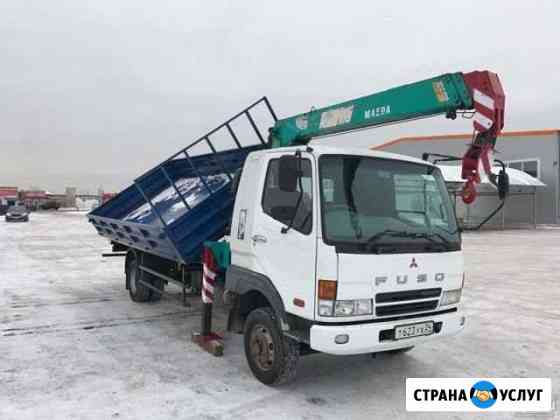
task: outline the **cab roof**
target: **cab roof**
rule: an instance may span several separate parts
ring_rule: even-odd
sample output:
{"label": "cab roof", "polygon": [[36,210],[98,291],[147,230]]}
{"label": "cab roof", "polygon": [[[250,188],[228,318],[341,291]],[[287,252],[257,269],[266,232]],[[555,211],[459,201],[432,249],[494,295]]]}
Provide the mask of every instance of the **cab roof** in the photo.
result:
{"label": "cab roof", "polygon": [[[435,166],[431,163],[414,157],[399,154],[369,149],[367,148],[334,146],[330,145],[320,145],[310,144],[309,147],[313,148],[313,153],[318,156],[323,155],[349,155],[369,157],[380,158],[400,161],[426,165],[431,166]],[[259,153],[282,152],[294,152],[298,150],[304,151],[307,146],[294,146],[275,149],[267,149]]]}

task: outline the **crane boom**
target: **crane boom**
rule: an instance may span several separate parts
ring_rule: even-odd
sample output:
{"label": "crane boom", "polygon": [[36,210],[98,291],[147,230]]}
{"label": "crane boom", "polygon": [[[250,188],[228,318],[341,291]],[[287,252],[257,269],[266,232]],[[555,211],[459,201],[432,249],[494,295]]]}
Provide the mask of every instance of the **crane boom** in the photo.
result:
{"label": "crane boom", "polygon": [[475,184],[480,182],[479,171],[480,162],[493,183],[496,177],[491,171],[491,164],[489,155],[494,148],[497,137],[503,127],[505,96],[497,75],[488,71],[475,71],[470,73],[450,73],[405,85],[322,108],[279,120],[270,131],[269,142],[270,147],[282,147],[308,143],[313,138],[341,133],[393,123],[402,122],[444,114],[449,118],[455,119],[457,111],[476,111],[473,123],[475,133],[471,145],[463,157],[462,177],[466,182],[463,192],[463,200],[467,203],[473,202],[476,196]]}

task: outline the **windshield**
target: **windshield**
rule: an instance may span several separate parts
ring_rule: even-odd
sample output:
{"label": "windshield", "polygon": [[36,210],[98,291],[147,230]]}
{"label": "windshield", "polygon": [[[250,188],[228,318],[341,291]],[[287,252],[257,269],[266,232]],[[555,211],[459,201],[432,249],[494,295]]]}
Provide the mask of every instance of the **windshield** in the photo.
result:
{"label": "windshield", "polygon": [[392,252],[447,251],[460,249],[460,241],[453,208],[441,174],[438,168],[426,165],[378,158],[351,156],[324,155],[319,160],[323,237],[326,243],[339,247],[341,251],[356,252]]}
{"label": "windshield", "polygon": [[22,213],[26,212],[26,208],[23,206],[11,206],[10,208],[9,206],[8,212],[21,213]]}

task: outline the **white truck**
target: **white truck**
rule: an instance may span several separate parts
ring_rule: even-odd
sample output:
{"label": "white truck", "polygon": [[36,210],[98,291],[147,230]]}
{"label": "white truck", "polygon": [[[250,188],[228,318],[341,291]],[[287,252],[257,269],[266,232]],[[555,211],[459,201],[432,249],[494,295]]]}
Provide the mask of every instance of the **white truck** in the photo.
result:
{"label": "white truck", "polygon": [[[460,235],[452,203],[439,168],[426,160],[370,150],[310,143],[314,137],[441,113],[453,118],[458,110],[476,109],[476,135],[464,158],[435,156],[440,160],[462,160],[465,185],[462,198],[469,204],[476,196],[474,185],[479,179],[478,165],[480,161],[503,197],[507,191],[507,174],[492,174],[489,156],[503,122],[503,93],[495,75],[487,72],[445,75],[278,121],[266,98],[262,98],[276,121],[266,144],[243,147],[231,128],[234,119],[245,114],[262,141],[260,133],[247,109],[217,128],[228,130],[238,147],[232,151],[217,151],[210,141],[215,129],[192,144],[207,143],[213,153],[193,157],[187,147],[135,181],[134,185],[88,215],[95,228],[114,243],[114,250],[126,250],[126,286],[135,301],[159,300],[166,284],[177,283],[184,288],[196,286],[196,273],[202,272],[203,330],[196,340],[207,348],[221,338],[210,331],[212,301],[220,289],[229,308],[228,330],[243,333],[246,356],[254,377],[266,384],[280,384],[294,377],[299,356],[316,351],[340,355],[406,351],[419,343],[458,333],[466,323],[459,308],[465,274]],[[491,121],[490,127],[482,126],[480,114]]]}

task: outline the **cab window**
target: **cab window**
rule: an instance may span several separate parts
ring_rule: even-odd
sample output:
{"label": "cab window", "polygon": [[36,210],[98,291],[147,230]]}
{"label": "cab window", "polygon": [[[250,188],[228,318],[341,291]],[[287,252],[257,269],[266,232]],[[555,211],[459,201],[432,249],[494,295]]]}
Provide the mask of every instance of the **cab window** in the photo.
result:
{"label": "cab window", "polygon": [[312,214],[313,204],[311,163],[309,159],[302,159],[302,169],[303,175],[297,186],[296,191],[290,192],[282,191],[279,187],[278,177],[279,159],[272,159],[269,163],[263,193],[262,204],[263,212],[276,220],[286,225],[290,224],[293,214],[293,209],[297,206],[292,228],[304,234],[311,234],[312,226]]}

